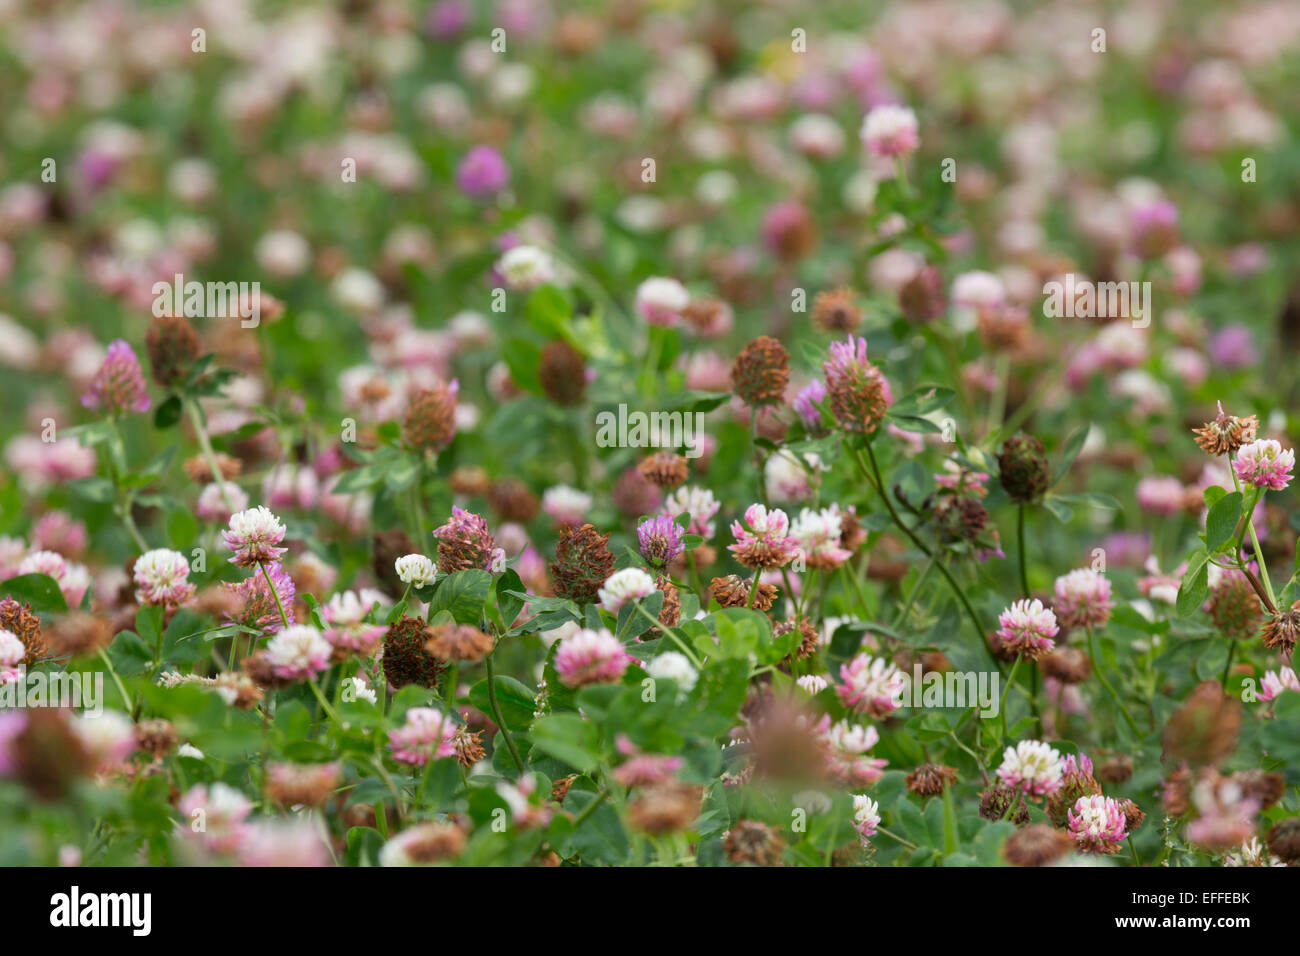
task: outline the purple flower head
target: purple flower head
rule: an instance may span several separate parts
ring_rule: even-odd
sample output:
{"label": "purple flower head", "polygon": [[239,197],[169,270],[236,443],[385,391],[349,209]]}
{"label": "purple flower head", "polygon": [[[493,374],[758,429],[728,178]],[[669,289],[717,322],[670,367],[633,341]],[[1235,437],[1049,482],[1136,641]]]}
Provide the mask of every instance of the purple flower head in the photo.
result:
{"label": "purple flower head", "polygon": [[672,560],[683,552],[682,533],[674,518],[667,515],[661,515],[648,519],[639,525],[637,532],[641,555],[655,568],[665,568]]}
{"label": "purple flower head", "polygon": [[509,181],[510,171],[504,159],[498,151],[490,146],[480,145],[471,149],[462,160],[457,170],[457,184],[464,193],[475,198],[488,198],[506,187]]}
{"label": "purple flower head", "polygon": [[807,428],[811,430],[819,428],[821,421],[821,412],[816,406],[826,398],[827,392],[825,385],[820,379],[815,379],[800,390],[792,401],[794,409]]}
{"label": "purple flower head", "polygon": [[468,26],[470,18],[470,7],[462,0],[442,0],[431,9],[426,22],[429,34],[436,39],[443,40],[455,38]]}
{"label": "purple flower head", "polygon": [[129,411],[142,412],[148,411],[151,406],[142,370],[137,357],[128,342],[118,339],[109,344],[105,359],[81,399],[83,406],[89,409],[104,411],[112,415],[122,414]]}
{"label": "purple flower head", "polygon": [[1253,332],[1247,326],[1240,324],[1230,324],[1214,334],[1209,343],[1209,351],[1214,365],[1225,370],[1235,370],[1247,368],[1257,365],[1260,359]]}

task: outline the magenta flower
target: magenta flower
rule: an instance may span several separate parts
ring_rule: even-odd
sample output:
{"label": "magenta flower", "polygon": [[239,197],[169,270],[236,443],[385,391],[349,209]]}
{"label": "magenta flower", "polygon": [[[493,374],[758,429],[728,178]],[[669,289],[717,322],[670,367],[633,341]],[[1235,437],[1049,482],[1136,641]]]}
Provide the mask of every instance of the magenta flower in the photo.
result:
{"label": "magenta flower", "polygon": [[561,641],[554,658],[554,666],[562,683],[570,687],[578,687],[598,683],[614,683],[619,681],[633,659],[624,649],[622,644],[606,629],[597,630],[579,629]]}
{"label": "magenta flower", "polygon": [[1295,461],[1295,454],[1293,449],[1283,449],[1278,441],[1270,439],[1260,439],[1241,447],[1232,463],[1237,477],[1244,483],[1260,489],[1281,490],[1287,487],[1291,479]]}
{"label": "magenta flower", "polygon": [[494,148],[483,144],[472,148],[459,164],[456,175],[459,188],[469,196],[480,199],[490,197],[505,188],[510,179],[510,170],[501,154]]}
{"label": "magenta flower", "polygon": [[683,553],[684,549],[681,530],[673,518],[667,515],[661,515],[646,520],[639,525],[637,531],[640,552],[649,564],[657,568],[665,568],[674,558]]}
{"label": "magenta flower", "polygon": [[239,567],[250,567],[254,565],[278,561],[288,549],[277,547],[284,538],[286,531],[279,518],[263,505],[232,514],[228,529],[222,532],[223,540],[227,548],[236,553],[229,561]]}
{"label": "magenta flower", "polygon": [[103,411],[111,415],[119,415],[130,411],[147,412],[151,406],[141,366],[137,357],[127,341],[118,339],[109,344],[105,360],[93,378],[81,401],[83,406],[89,409]]}
{"label": "magenta flower", "polygon": [[792,406],[807,429],[812,430],[818,429],[821,423],[821,412],[817,405],[827,397],[827,390],[825,384],[819,379],[815,379],[797,393],[792,402]]}
{"label": "magenta flower", "polygon": [[434,707],[415,707],[406,711],[404,725],[388,733],[394,761],[422,767],[431,759],[443,758],[455,755],[454,739],[456,728],[452,720]]}
{"label": "magenta flower", "polygon": [[[240,582],[222,584],[239,603],[238,610],[226,616],[229,621],[243,626],[262,630],[279,631],[283,626],[279,611],[282,606],[290,626],[295,622],[294,605],[296,590],[292,579],[279,562],[265,564],[266,574],[255,573]],[[274,596],[266,579],[268,574],[275,588]]]}

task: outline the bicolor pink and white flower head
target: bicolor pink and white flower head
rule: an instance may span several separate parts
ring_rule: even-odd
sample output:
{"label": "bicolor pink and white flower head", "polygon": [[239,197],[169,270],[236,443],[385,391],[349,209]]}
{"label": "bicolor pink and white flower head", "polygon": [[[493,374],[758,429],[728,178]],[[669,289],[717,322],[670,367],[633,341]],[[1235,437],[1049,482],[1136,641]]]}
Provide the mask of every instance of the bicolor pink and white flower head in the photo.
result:
{"label": "bicolor pink and white flower head", "polygon": [[393,760],[415,766],[423,766],[431,759],[450,757],[456,754],[454,743],[456,727],[453,721],[439,710],[431,707],[415,707],[406,711],[404,724],[388,733]]}
{"label": "bicolor pink and white flower head", "polygon": [[73,717],[69,722],[69,726],[99,771],[108,771],[119,769],[135,750],[136,740],[136,727],[130,717],[118,710],[107,709],[93,717],[88,713]]}
{"label": "bicolor pink and white flower head", "polygon": [[870,787],[883,776],[886,759],[866,756],[868,751],[879,741],[879,732],[873,726],[852,724],[847,721],[842,721],[830,727],[824,735],[827,751],[827,764],[829,773],[844,786],[851,788]]}
{"label": "bicolor pink and white flower head", "polygon": [[332,647],[319,630],[309,625],[291,625],[274,636],[266,646],[266,654],[274,675],[284,680],[310,680],[329,667]]}
{"label": "bicolor pink and white flower head", "polygon": [[1073,809],[1067,811],[1068,829],[1078,848],[1086,852],[1105,855],[1117,852],[1127,835],[1125,815],[1119,802],[1113,798],[1099,795],[1081,796],[1076,802]]}
{"label": "bicolor pink and white flower head", "polygon": [[219,854],[235,851],[247,834],[246,821],[253,809],[253,802],[236,788],[221,782],[216,782],[210,785],[199,784],[192,787],[179,797],[176,807],[182,819],[176,831],[185,838],[198,841],[210,851]]}
{"label": "bicolor pink and white flower head", "polygon": [[852,556],[852,552],[840,546],[843,516],[836,504],[818,510],[804,508],[790,527],[790,534],[797,541],[808,569],[833,570],[839,567]]}
{"label": "bicolor pink and white flower head", "polygon": [[897,105],[887,104],[874,107],[865,117],[860,132],[861,141],[871,154],[889,158],[910,155],[919,145],[918,121],[912,109]]}
{"label": "bicolor pink and white flower head", "polygon": [[1027,740],[1005,749],[1003,761],[997,772],[998,776],[1007,786],[1021,790],[1029,796],[1039,797],[1051,794],[1060,787],[1064,769],[1064,765],[1061,754],[1045,742],[1036,740]]}
{"label": "bicolor pink and white flower head", "polygon": [[424,554],[412,553],[395,559],[395,570],[400,581],[404,584],[414,587],[423,587],[432,584],[437,572],[436,564]]}
{"label": "bicolor pink and white flower head", "polygon": [[543,493],[541,506],[543,511],[558,525],[579,525],[583,523],[593,504],[592,495],[566,485],[557,485],[549,488]]}
{"label": "bicolor pink and white flower head", "polygon": [[1258,695],[1260,701],[1267,702],[1273,701],[1282,693],[1286,691],[1300,692],[1300,681],[1294,669],[1285,666],[1276,671],[1267,671],[1261,679]]}
{"label": "bicolor pink and white flower head", "polygon": [[1283,490],[1290,484],[1295,463],[1294,449],[1283,449],[1278,441],[1271,439],[1259,439],[1241,447],[1232,462],[1233,468],[1240,481],[1253,487],[1270,490]]}
{"label": "bicolor pink and white flower head", "polygon": [[1053,607],[1057,621],[1067,627],[1099,628],[1108,621],[1113,607],[1110,582],[1104,575],[1089,568],[1079,568],[1057,578],[1054,584],[1054,596]]}
{"label": "bicolor pink and white flower head", "polygon": [[855,713],[865,713],[879,720],[901,707],[906,681],[902,672],[897,666],[883,658],[873,658],[863,652],[841,666],[840,674],[841,682],[836,689],[843,705]]}
{"label": "bicolor pink and white flower head", "polygon": [[613,634],[604,628],[598,629],[580,628],[560,640],[554,659],[554,666],[561,682],[570,687],[579,687],[599,683],[614,683],[620,680],[633,659]]}
{"label": "bicolor pink and white flower head", "polygon": [[506,251],[495,264],[495,269],[503,278],[508,288],[514,291],[530,291],[557,279],[559,274],[555,262],[547,251],[536,246],[528,245],[518,245]]}
{"label": "bicolor pink and white flower head", "polygon": [[1135,497],[1139,506],[1145,511],[1167,516],[1179,513],[1184,507],[1184,486],[1177,478],[1165,475],[1149,475],[1140,479],[1135,489]]}
{"label": "bicolor pink and white flower head", "polygon": [[130,345],[124,340],[119,339],[109,344],[105,359],[81,399],[82,405],[91,410],[103,411],[111,415],[148,411],[151,406],[141,365]]}
{"label": "bicolor pink and white flower head", "polygon": [[713,520],[721,507],[711,490],[694,486],[682,486],[671,493],[665,498],[662,508],[665,515],[675,518],[682,514],[689,514],[690,521],[687,529],[689,533],[697,535],[707,540],[713,537],[716,532],[716,526]]}
{"label": "bicolor pink and white flower head", "polygon": [[606,579],[597,592],[598,603],[605,610],[617,614],[626,603],[643,599],[655,591],[655,581],[649,574],[640,568],[630,567],[615,572]]}
{"label": "bicolor pink and white flower head", "polygon": [[1002,647],[1008,651],[1017,653],[1031,659],[1037,659],[1053,649],[1055,644],[1053,639],[1059,632],[1056,616],[1037,599],[1027,600],[1021,599],[1016,601],[999,615],[997,636]]}
{"label": "bicolor pink and white flower head", "polygon": [[739,562],[749,568],[766,570],[780,568],[789,563],[798,553],[798,541],[789,535],[789,519],[785,512],[779,509],[769,509],[761,504],[752,504],[745,511],[743,524],[739,521],[733,521],[730,527],[736,542],[728,547]]}
{"label": "bicolor pink and white flower head", "polygon": [[675,279],[663,277],[652,277],[646,279],[638,286],[635,305],[637,313],[651,325],[670,326],[677,324],[683,310],[690,304],[690,294],[682,283]]}
{"label": "bicolor pink and white flower head", "polygon": [[176,607],[193,598],[196,588],[187,580],[190,569],[187,559],[179,552],[168,549],[152,549],[136,559],[133,569],[133,578],[137,588],[137,600],[143,605]]}
{"label": "bicolor pink and white flower head", "polygon": [[27,653],[27,648],[15,634],[8,630],[0,629],[0,685],[2,685],[20,680],[26,671],[22,663]]}
{"label": "bicolor pink and white flower head", "polygon": [[362,656],[369,656],[375,652],[388,630],[387,626],[370,623],[364,620],[372,605],[362,600],[355,591],[348,590],[335,595],[330,600],[321,610],[322,618],[329,626],[323,633],[324,638],[335,648],[341,651]]}
{"label": "bicolor pink and white flower head", "polygon": [[220,484],[213,482],[206,485],[199,494],[196,506],[196,513],[204,520],[218,522],[228,522],[232,514],[247,508],[248,496],[244,490],[232,482],[224,482]]}
{"label": "bicolor pink and white flower head", "polygon": [[222,531],[223,540],[227,548],[235,553],[229,561],[239,567],[249,567],[259,564],[277,561],[288,549],[277,546],[284,540],[286,529],[278,517],[266,507],[260,506],[238,512],[230,517],[229,528]]}
{"label": "bicolor pink and white flower head", "polygon": [[17,571],[18,575],[42,574],[52,578],[56,581],[60,581],[67,572],[67,562],[65,558],[56,552],[48,550],[35,550],[22,559],[18,566]]}
{"label": "bicolor pink and white flower head", "polygon": [[853,819],[853,824],[864,846],[868,844],[868,839],[876,834],[881,821],[878,803],[865,794],[853,794],[853,801],[854,810]]}

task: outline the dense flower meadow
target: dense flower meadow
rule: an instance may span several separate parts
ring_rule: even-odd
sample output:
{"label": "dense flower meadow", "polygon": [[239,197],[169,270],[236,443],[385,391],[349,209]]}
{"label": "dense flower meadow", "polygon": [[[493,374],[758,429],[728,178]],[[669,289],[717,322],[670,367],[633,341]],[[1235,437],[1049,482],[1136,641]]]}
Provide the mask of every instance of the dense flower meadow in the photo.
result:
{"label": "dense flower meadow", "polygon": [[463,0],[308,3],[0,2],[0,367],[0,863],[49,865],[1276,866],[1300,864],[1300,590],[1294,442],[1300,431],[1300,7],[1290,0],[1093,2],[769,0]]}

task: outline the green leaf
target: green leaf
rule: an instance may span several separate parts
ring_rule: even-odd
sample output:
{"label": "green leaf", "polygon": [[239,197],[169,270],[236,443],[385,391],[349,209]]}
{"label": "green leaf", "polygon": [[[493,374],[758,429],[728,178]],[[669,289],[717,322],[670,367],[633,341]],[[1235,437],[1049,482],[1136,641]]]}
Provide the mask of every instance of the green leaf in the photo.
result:
{"label": "green leaf", "polygon": [[182,402],[179,396],[173,394],[157,407],[154,417],[154,426],[160,429],[166,429],[175,425],[180,419],[182,412]]}
{"label": "green leaf", "polygon": [[1090,430],[1090,425],[1084,425],[1073,432],[1067,439],[1063,447],[1062,458],[1050,487],[1057,485],[1065,476],[1085,443]]}
{"label": "green leaf", "polygon": [[37,573],[32,573],[13,577],[0,583],[0,592],[21,602],[28,603],[36,613],[60,613],[68,610],[65,599],[56,581],[48,575]]}
{"label": "green leaf", "polygon": [[492,575],[483,569],[469,569],[450,574],[439,583],[429,603],[430,617],[442,610],[448,610],[458,623],[480,625],[485,603],[492,585]]}
{"label": "green leaf", "polygon": [[583,772],[594,770],[601,760],[598,728],[575,714],[556,714],[539,719],[533,724],[532,735],[535,748],[556,758]]}
{"label": "green leaf", "polygon": [[1208,593],[1208,555],[1204,551],[1195,553],[1189,560],[1188,569],[1183,578],[1177,597],[1176,610],[1180,616],[1187,617],[1197,612],[1203,603]]}
{"label": "green leaf", "polygon": [[1234,491],[1221,497],[1209,510],[1206,525],[1206,550],[1210,553],[1216,553],[1232,538],[1241,515],[1243,497],[1241,492]]}
{"label": "green leaf", "polygon": [[[533,692],[526,686],[514,678],[505,676],[496,676],[494,684],[503,719],[510,731],[526,731],[533,721],[535,704]],[[488,689],[488,681],[484,679],[475,684],[469,691],[470,702],[484,714],[493,714]]]}
{"label": "green leaf", "polygon": [[497,580],[495,587],[497,605],[502,621],[503,628],[511,628],[525,604],[525,600],[515,595],[519,593],[526,593],[522,580],[514,569],[507,569]]}

